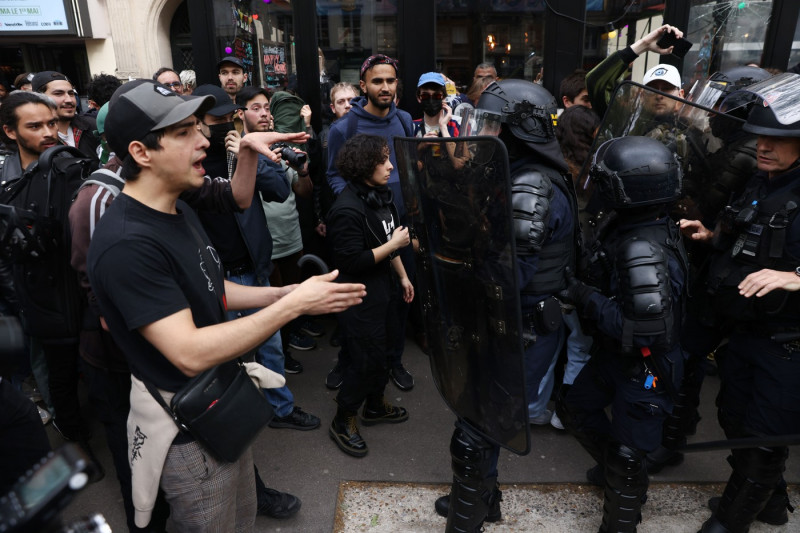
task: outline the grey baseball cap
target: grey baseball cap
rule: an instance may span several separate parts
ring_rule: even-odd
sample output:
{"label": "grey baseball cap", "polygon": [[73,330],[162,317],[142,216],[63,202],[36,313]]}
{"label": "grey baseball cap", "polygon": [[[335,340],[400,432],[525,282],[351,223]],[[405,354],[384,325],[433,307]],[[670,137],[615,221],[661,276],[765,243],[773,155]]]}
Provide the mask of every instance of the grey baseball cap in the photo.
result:
{"label": "grey baseball cap", "polygon": [[213,96],[182,96],[175,93],[160,83],[145,79],[137,79],[124,84],[114,92],[109,103],[109,109],[105,124],[105,136],[110,147],[121,160],[127,155],[129,144],[144,137],[149,133],[177,123],[193,115],[202,115],[216,104]]}

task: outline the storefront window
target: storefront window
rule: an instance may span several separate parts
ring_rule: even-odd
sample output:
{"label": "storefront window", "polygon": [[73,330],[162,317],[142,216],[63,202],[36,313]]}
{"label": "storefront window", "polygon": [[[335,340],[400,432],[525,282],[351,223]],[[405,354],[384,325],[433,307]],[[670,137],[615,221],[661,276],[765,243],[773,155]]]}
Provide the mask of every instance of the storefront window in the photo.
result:
{"label": "storefront window", "polygon": [[689,81],[689,86],[699,79],[706,79],[710,74],[738,65],[759,64],[772,8],[772,1],[742,0],[693,0],[690,10],[689,26],[686,38],[694,44],[684,59],[683,78]]}
{"label": "storefront window", "polygon": [[462,92],[466,92],[472,80],[474,69],[480,63],[488,62],[494,65],[500,77],[525,79],[533,81],[541,74],[543,56],[545,1],[541,0],[480,0],[476,2],[455,2],[451,0],[438,0],[436,6],[436,46],[437,68],[456,83],[457,88]]}
{"label": "storefront window", "polygon": [[360,66],[366,57],[379,53],[397,57],[397,2],[384,1],[380,2],[348,0],[317,0],[317,35],[321,53],[320,66],[323,83],[349,82],[358,85]]}
{"label": "storefront window", "polygon": [[289,0],[215,0],[214,4],[217,36],[218,57],[230,55],[240,58],[245,66],[251,84],[272,88],[285,88],[291,83],[295,72],[292,8]]}

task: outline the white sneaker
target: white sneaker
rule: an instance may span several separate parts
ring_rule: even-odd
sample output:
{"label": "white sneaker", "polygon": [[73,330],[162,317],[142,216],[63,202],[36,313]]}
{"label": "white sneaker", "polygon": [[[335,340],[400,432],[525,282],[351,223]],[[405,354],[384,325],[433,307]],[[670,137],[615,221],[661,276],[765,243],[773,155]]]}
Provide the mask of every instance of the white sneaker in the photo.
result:
{"label": "white sneaker", "polygon": [[43,425],[47,425],[52,420],[52,416],[50,412],[47,410],[37,405],[37,408]]}
{"label": "white sneaker", "polygon": [[529,423],[533,425],[546,425],[550,423],[553,412],[549,410],[546,410],[539,415],[529,418]]}
{"label": "white sneaker", "polygon": [[565,428],[563,424],[554,409],[552,416],[550,420],[550,425],[559,430],[564,430]]}

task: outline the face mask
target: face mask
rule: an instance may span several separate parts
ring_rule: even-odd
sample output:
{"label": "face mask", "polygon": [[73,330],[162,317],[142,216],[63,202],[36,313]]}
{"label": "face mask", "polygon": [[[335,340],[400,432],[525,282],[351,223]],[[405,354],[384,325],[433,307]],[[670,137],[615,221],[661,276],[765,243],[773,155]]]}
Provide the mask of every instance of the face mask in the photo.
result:
{"label": "face mask", "polygon": [[231,131],[235,129],[233,121],[227,123],[211,125],[208,127],[210,132],[209,142],[210,144],[208,151],[213,152],[225,152],[225,139],[229,131]]}
{"label": "face mask", "polygon": [[427,116],[433,117],[437,116],[441,112],[442,108],[442,100],[436,100],[432,99],[425,100],[421,103],[423,111]]}

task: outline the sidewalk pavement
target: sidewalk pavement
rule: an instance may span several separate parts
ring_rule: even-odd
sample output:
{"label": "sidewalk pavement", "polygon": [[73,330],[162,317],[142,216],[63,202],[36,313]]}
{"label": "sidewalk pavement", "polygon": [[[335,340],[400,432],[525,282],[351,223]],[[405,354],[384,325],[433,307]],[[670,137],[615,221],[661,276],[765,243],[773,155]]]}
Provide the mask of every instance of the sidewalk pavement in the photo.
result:
{"label": "sidewalk pavement", "polygon": [[[286,521],[257,517],[257,532],[325,533],[332,532],[444,531],[445,519],[435,516],[432,505],[437,495],[444,494],[451,479],[449,445],[455,418],[443,401],[432,380],[427,356],[409,339],[403,361],[417,383],[412,391],[402,393],[391,382],[387,387],[387,399],[409,409],[410,419],[403,424],[362,427],[361,432],[370,449],[368,456],[359,459],[343,454],[328,437],[328,428],[335,411],[334,392],[324,387],[325,376],[336,360],[338,350],[328,344],[334,321],[325,319],[326,335],[318,339],[317,349],[291,354],[304,365],[304,372],[286,376],[297,405],[323,419],[321,428],[311,431],[266,428],[253,446],[254,460],[267,486],[299,496],[303,504],[298,514]],[[499,483],[510,488],[503,500],[504,522],[487,526],[487,531],[580,531],[556,520],[555,529],[545,529],[544,522],[522,521],[527,516],[535,516],[531,509],[565,509],[575,500],[587,505],[586,524],[595,532],[600,523],[599,489],[585,487],[585,472],[594,462],[570,435],[549,426],[532,427],[532,450],[526,457],[502,451],[499,463]],[[689,454],[683,464],[650,477],[654,492],[646,504],[645,519],[675,502],[660,502],[655,490],[662,483],[679,484],[672,494],[700,493],[707,483],[725,483],[730,472],[726,451]],[[126,530],[119,489],[100,423],[95,420],[93,446],[106,471],[106,478],[84,490],[63,514],[67,519],[101,511],[115,533]],[[414,509],[420,521],[381,523],[380,514],[374,526],[370,509],[356,499],[343,497],[339,517],[370,516],[369,521],[336,521],[337,506],[342,482],[388,483],[400,493],[391,492],[375,500],[389,513],[393,507]],[[701,410],[702,418],[692,442],[724,438],[716,423],[714,400],[719,383],[716,377],[708,377],[703,392]],[[685,511],[663,513],[670,528],[658,531],[694,532],[699,522]],[[800,480],[798,461],[790,457],[785,477],[790,484]],[[791,516],[788,525],[770,531],[800,531],[800,516]],[[701,522],[707,514],[702,508],[705,492],[692,503]],[[47,431],[54,446],[61,445],[61,439],[50,426]],[[639,531],[652,531],[646,523]],[[545,488],[531,489],[530,483]]]}

